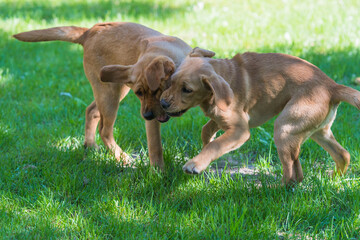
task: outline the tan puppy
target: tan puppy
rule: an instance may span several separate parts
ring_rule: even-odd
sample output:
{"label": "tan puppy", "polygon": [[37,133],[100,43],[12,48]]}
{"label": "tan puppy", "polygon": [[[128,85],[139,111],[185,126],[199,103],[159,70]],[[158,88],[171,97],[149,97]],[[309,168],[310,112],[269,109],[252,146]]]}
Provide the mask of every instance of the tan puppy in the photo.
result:
{"label": "tan puppy", "polygon": [[[206,169],[209,164],[222,155],[243,145],[250,137],[250,129],[259,126],[278,114],[274,128],[274,138],[283,167],[283,183],[300,182],[304,178],[299,158],[300,146],[309,137],[315,141],[327,151],[336,162],[337,171],[341,174],[346,172],[350,162],[350,155],[335,139],[330,129],[335,118],[338,105],[342,101],[348,102],[360,109],[360,92],[345,86],[337,84],[315,66],[299,58],[283,54],[271,53],[264,54],[252,53],[238,54],[231,59],[211,59],[214,53],[196,47],[191,54],[183,62],[171,78],[171,87],[162,94],[161,103],[170,116],[179,116],[192,107],[199,105],[206,115],[212,119],[202,128],[203,151],[184,165],[183,170],[188,173],[197,174]],[[220,128],[226,132],[219,137],[213,140],[215,134]]]}
{"label": "tan puppy", "polygon": [[97,147],[95,141],[96,128],[99,122],[99,133],[106,147],[113,151],[117,159],[123,159],[129,162],[129,158],[116,143],[113,136],[113,128],[117,113],[119,103],[127,94],[131,88],[141,101],[141,113],[146,120],[146,129],[150,160],[151,165],[163,168],[164,164],[163,160],[159,122],[166,122],[169,118],[160,105],[159,98],[165,86],[165,82],[184,58],[191,50],[190,46],[178,38],[164,35],[156,31],[141,25],[133,23],[99,23],[89,29],[77,27],[59,27],[20,33],[13,36],[22,41],[33,42],[58,40],[81,44],[84,49],[84,67],[85,73],[92,87],[95,101],[90,104],[86,110],[85,135],[85,147]]}

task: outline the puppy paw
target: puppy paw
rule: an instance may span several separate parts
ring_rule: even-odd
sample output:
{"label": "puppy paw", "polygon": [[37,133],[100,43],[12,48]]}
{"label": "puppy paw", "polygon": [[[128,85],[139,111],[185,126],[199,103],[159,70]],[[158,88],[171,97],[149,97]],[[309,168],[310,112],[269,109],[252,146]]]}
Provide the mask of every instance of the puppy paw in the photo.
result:
{"label": "puppy paw", "polygon": [[85,149],[92,149],[99,150],[100,149],[99,146],[95,143],[89,143],[85,142],[84,145]]}
{"label": "puppy paw", "polygon": [[133,158],[132,158],[127,154],[124,152],[119,153],[121,154],[116,154],[115,156],[118,162],[122,162],[124,165],[128,165],[132,163],[134,161]]}
{"label": "puppy paw", "polygon": [[185,173],[190,174],[200,174],[204,169],[200,168],[202,167],[197,166],[197,163],[195,162],[190,161],[186,163],[183,167],[184,168],[182,168]]}

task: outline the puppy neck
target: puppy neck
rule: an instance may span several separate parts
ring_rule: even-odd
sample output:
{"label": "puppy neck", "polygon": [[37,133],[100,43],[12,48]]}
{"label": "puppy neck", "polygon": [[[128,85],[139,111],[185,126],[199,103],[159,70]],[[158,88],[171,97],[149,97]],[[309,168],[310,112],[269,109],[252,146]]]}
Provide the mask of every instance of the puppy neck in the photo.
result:
{"label": "puppy neck", "polygon": [[218,74],[219,75],[226,81],[231,85],[231,83],[235,78],[236,73],[236,69],[232,60],[228,59],[209,59],[209,63],[213,68],[217,75]]}

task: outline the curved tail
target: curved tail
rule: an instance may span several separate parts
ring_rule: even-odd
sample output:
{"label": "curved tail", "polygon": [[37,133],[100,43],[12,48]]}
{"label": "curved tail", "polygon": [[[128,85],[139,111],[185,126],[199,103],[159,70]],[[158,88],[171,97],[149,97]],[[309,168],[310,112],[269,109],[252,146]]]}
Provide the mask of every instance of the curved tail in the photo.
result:
{"label": "curved tail", "polygon": [[29,42],[52,41],[56,40],[69,42],[76,43],[83,45],[83,44],[85,40],[85,34],[88,29],[88,28],[77,27],[73,26],[67,26],[63,27],[57,27],[39,30],[35,30],[26,32],[19,33],[12,36],[20,41]]}
{"label": "curved tail", "polygon": [[333,94],[333,99],[336,101],[344,101],[356,107],[360,110],[360,92],[356,90],[346,86],[342,85],[337,85]]}

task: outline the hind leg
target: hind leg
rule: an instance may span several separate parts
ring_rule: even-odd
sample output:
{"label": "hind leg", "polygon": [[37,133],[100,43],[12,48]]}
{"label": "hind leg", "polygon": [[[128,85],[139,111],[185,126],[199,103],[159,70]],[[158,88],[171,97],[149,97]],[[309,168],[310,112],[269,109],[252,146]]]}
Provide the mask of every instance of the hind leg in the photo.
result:
{"label": "hind leg", "polygon": [[335,115],[335,111],[330,111],[328,100],[323,98],[323,102],[309,98],[295,98],[287,103],[284,109],[275,122],[274,131],[274,140],[278,150],[278,154],[283,166],[283,183],[286,185],[296,182],[301,182],[303,179],[303,173],[299,159],[300,148],[303,142],[316,131],[318,127],[325,123],[325,124],[332,120]]}
{"label": "hind leg", "polygon": [[99,121],[100,119],[100,114],[95,101],[94,101],[87,107],[86,111],[85,128],[85,138],[84,145],[87,149],[87,147],[92,147],[97,149],[98,147],[95,140],[96,129]]}
{"label": "hind leg", "polygon": [[311,137],[311,139],[312,139],[316,142],[329,153],[335,162],[336,164],[336,170],[335,175],[336,172],[341,175],[345,173],[350,163],[350,155],[336,140],[330,128],[332,124],[329,124],[329,125],[322,129],[314,133]]}
{"label": "hind leg", "polygon": [[282,164],[283,170],[283,177],[282,181],[284,185],[289,185],[297,182],[301,182],[303,179],[303,173],[300,161],[299,159],[300,147],[303,140],[303,136],[299,135],[287,134],[281,134],[281,129],[276,129],[274,137],[275,143],[277,147],[278,154]]}

